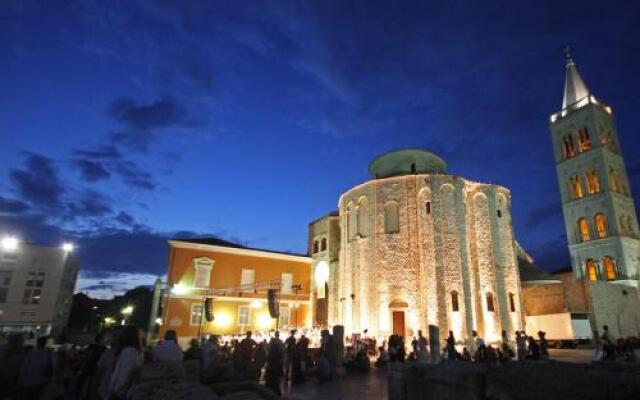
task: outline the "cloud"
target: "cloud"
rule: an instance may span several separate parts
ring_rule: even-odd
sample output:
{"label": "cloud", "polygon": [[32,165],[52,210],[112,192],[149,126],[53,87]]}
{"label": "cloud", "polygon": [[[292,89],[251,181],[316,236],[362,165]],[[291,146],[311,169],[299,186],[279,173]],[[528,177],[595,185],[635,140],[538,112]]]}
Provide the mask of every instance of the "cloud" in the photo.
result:
{"label": "cloud", "polygon": [[22,201],[14,199],[11,199],[0,196],[0,213],[16,214],[23,213],[29,209],[29,205]]}
{"label": "cloud", "polygon": [[121,161],[114,166],[115,170],[121,177],[124,183],[130,186],[147,191],[153,191],[157,185],[154,180],[152,175],[148,172],[141,169],[138,165],[131,161]]}
{"label": "cloud", "polygon": [[94,298],[100,298],[104,299],[111,298],[115,295],[120,295],[129,290],[135,287],[142,286],[151,286],[159,276],[163,276],[166,271],[164,271],[160,274],[130,273],[115,271],[102,271],[98,274],[95,274],[91,271],[82,271],[81,269],[76,286],[76,292],[82,292]]}
{"label": "cloud", "polygon": [[52,159],[36,153],[27,153],[27,158],[25,162],[25,169],[15,169],[10,172],[10,178],[22,199],[30,203],[50,209],[54,209],[60,206],[61,202],[61,197],[65,190],[60,183],[56,168]]}
{"label": "cloud", "polygon": [[111,201],[107,196],[94,190],[86,190],[78,200],[68,204],[68,211],[67,216],[71,219],[86,217],[101,217],[112,213],[113,211],[110,205]]}
{"label": "cloud", "polygon": [[89,149],[77,149],[73,152],[76,157],[92,159],[118,159],[122,158],[122,154],[115,146],[111,145],[102,145],[97,147]]}
{"label": "cloud", "polygon": [[112,175],[101,162],[97,161],[93,161],[86,159],[74,159],[73,162],[74,166],[80,170],[82,176],[86,181],[90,182],[94,182],[102,180],[107,179]]}
{"label": "cloud", "polygon": [[116,120],[123,123],[131,129],[137,131],[147,131],[158,128],[163,128],[180,125],[186,122],[186,110],[173,99],[169,98],[161,98],[149,104],[138,104],[132,99],[128,97],[122,97],[112,101],[109,107],[109,115]]}

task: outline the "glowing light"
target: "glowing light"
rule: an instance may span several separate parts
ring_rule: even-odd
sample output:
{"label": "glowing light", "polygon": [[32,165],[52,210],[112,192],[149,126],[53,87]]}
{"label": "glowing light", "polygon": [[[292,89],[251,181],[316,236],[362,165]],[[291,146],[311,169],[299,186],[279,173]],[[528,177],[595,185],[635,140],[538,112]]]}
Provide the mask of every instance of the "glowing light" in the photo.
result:
{"label": "glowing light", "polygon": [[9,237],[4,237],[1,242],[1,246],[4,251],[13,251],[17,250],[18,246],[18,239],[12,236],[7,236]]}
{"label": "glowing light", "polygon": [[107,325],[113,324],[116,321],[113,318],[107,317],[105,318],[104,319],[104,323]]}
{"label": "glowing light", "polygon": [[156,317],[155,323],[158,325],[162,325],[162,318],[158,317],[157,319]]}
{"label": "glowing light", "polygon": [[262,303],[258,301],[253,301],[252,303],[251,301],[251,305],[250,303],[251,308],[260,308],[262,307]]}
{"label": "glowing light", "polygon": [[220,327],[226,327],[230,325],[231,323],[231,317],[228,313],[224,312],[220,312],[216,314],[216,317],[214,321],[214,325]]}
{"label": "glowing light", "polygon": [[133,313],[134,307],[132,306],[125,306],[121,311],[122,314],[125,315],[129,315]]}
{"label": "glowing light", "polygon": [[171,290],[172,295],[173,294],[176,295],[183,295],[187,293],[188,293],[189,289],[185,286],[179,283],[175,283]]}
{"label": "glowing light", "polygon": [[69,253],[67,252],[72,252],[75,248],[74,244],[69,242],[65,242],[64,244],[63,242],[62,249],[63,251]]}
{"label": "glowing light", "polygon": [[262,313],[258,315],[257,320],[257,326],[262,329],[270,327],[272,325],[273,321],[272,319],[268,313]]}
{"label": "glowing light", "polygon": [[316,266],[314,278],[315,276],[316,286],[322,286],[328,281],[330,272],[329,270],[329,266],[326,261],[320,261]]}

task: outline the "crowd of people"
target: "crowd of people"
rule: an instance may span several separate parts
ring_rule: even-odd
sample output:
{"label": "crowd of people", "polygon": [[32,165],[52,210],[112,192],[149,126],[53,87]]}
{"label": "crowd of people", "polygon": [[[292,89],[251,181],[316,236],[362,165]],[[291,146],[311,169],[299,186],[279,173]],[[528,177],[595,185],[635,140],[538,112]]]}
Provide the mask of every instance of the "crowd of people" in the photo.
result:
{"label": "crowd of people", "polygon": [[[50,346],[47,337],[38,337],[34,345],[25,345],[25,336],[18,334],[8,335],[0,347],[0,400],[49,400],[68,399],[91,400],[117,400],[127,398],[127,392],[137,381],[143,366],[158,364],[195,365],[197,380],[205,384],[233,381],[250,381],[262,383],[274,392],[280,394],[283,380],[297,384],[313,376],[322,382],[333,379],[336,366],[342,364],[348,372],[367,372],[371,368],[370,357],[378,356],[374,366],[382,368],[393,362],[411,362],[425,364],[441,360],[493,363],[502,363],[514,360],[543,360],[549,357],[549,343],[544,332],[538,332],[537,339],[523,331],[517,331],[511,341],[503,330],[501,346],[489,345],[474,330],[471,348],[461,347],[451,331],[443,342],[442,351],[431,347],[428,339],[419,330],[407,349],[404,337],[393,334],[379,346],[374,338],[354,336],[339,341],[326,330],[319,331],[318,346],[303,333],[292,330],[283,341],[277,331],[254,338],[250,331],[243,337],[226,338],[212,335],[202,342],[192,338],[186,351],[180,346],[176,332],[170,329],[154,347],[145,343],[143,332],[135,326],[121,326],[101,332],[90,345],[81,347],[73,345]],[[604,325],[602,335],[594,334],[595,360],[613,360],[636,361],[634,350],[639,345],[638,340],[624,339],[612,340],[608,327]]]}

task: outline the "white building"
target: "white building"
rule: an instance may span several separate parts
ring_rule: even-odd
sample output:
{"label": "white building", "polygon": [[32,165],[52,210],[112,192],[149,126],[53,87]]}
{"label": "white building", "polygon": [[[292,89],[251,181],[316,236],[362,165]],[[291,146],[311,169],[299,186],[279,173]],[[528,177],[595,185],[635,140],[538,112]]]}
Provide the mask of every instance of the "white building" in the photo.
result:
{"label": "white building", "polygon": [[0,332],[31,332],[47,335],[60,333],[67,324],[78,271],[78,262],[70,248],[46,247],[22,243],[10,238],[4,238],[0,244]]}
{"label": "white building", "polygon": [[[497,185],[473,182],[447,173],[445,162],[435,154],[423,150],[409,149],[387,153],[375,159],[370,166],[371,179],[343,193],[339,200],[339,216],[330,215],[310,225],[310,244],[313,248],[314,270],[328,269],[326,305],[320,290],[317,305],[326,307],[328,325],[344,324],[346,333],[368,331],[375,336],[384,336],[394,333],[407,337],[415,336],[418,329],[426,330],[428,325],[437,325],[444,336],[451,329],[459,340],[470,341],[473,329],[491,342],[500,340],[502,329],[512,338],[514,331],[523,329],[520,282],[511,219],[511,200],[509,190]],[[337,228],[340,234],[330,235]]]}

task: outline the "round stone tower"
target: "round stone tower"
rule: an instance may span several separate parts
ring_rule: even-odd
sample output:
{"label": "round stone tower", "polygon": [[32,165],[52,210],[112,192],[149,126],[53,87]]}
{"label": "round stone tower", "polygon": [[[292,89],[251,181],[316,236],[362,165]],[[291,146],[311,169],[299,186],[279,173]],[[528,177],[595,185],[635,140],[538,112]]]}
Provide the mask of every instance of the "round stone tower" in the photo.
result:
{"label": "round stone tower", "polygon": [[447,173],[445,161],[432,152],[418,149],[405,149],[386,153],[373,160],[369,167],[372,179],[343,193],[339,200],[341,249],[339,265],[335,280],[336,290],[330,295],[337,308],[331,318],[333,324],[344,324],[348,333],[368,330],[372,335],[385,336],[395,332],[409,339],[420,329],[426,332],[428,325],[438,325],[443,337],[452,329],[457,340],[470,341],[473,329],[490,342],[499,340],[503,329],[512,337],[513,331],[522,329],[521,296],[511,221],[510,192],[502,186],[473,182]]}

